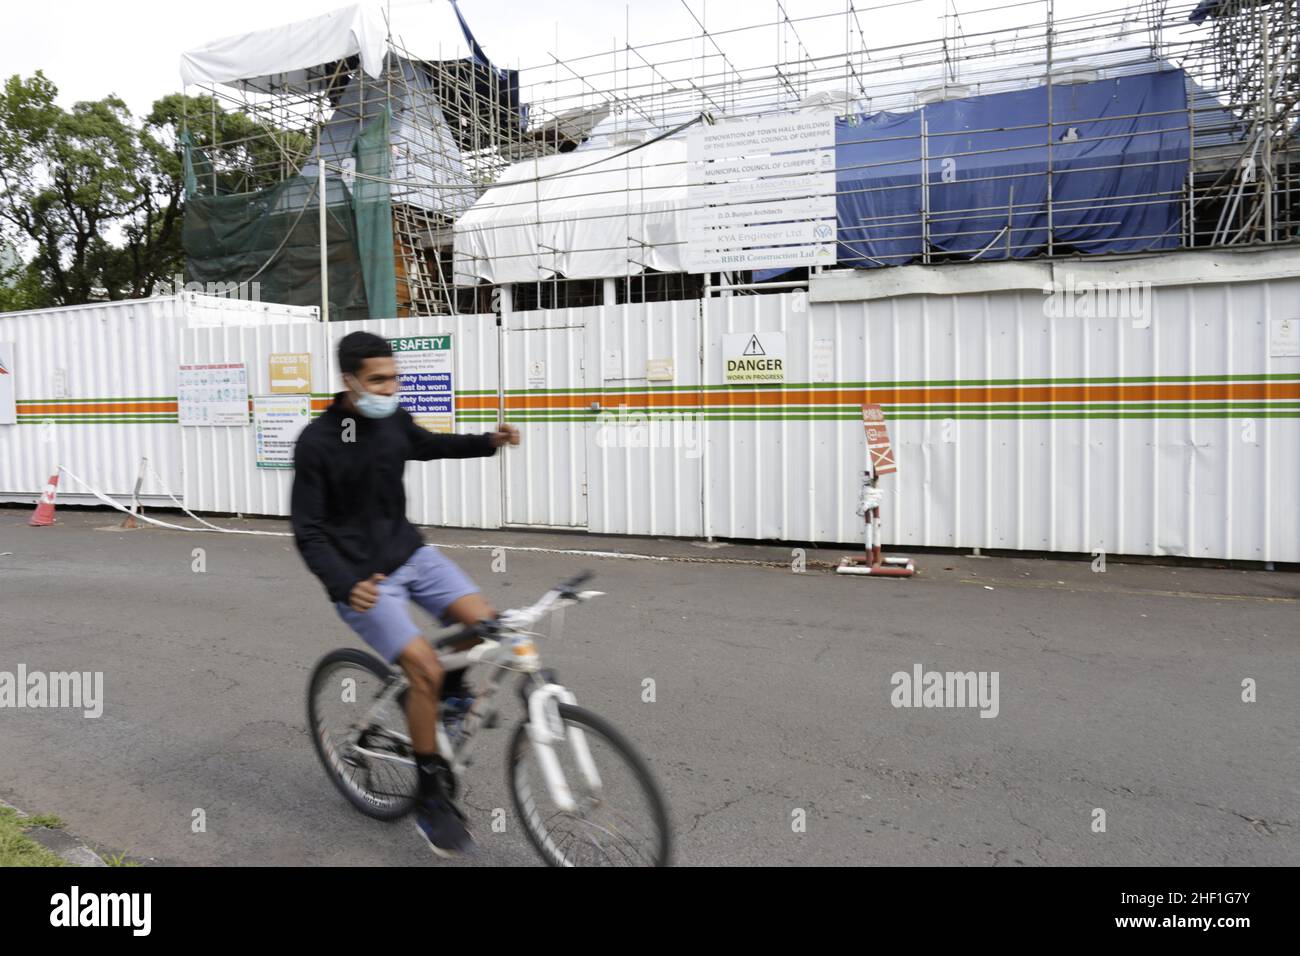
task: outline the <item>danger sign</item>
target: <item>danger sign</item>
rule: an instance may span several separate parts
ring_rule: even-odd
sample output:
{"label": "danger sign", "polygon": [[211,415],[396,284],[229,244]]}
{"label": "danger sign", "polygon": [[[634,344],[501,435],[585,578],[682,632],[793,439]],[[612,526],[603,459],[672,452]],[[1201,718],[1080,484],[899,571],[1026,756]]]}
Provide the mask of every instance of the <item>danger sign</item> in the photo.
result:
{"label": "danger sign", "polygon": [[894,473],[897,469],[882,409],[879,404],[866,404],[862,407],[865,433],[871,467],[875,475]]}
{"label": "danger sign", "polygon": [[784,333],[771,332],[723,334],[724,381],[728,383],[777,383],[785,381],[786,354]]}

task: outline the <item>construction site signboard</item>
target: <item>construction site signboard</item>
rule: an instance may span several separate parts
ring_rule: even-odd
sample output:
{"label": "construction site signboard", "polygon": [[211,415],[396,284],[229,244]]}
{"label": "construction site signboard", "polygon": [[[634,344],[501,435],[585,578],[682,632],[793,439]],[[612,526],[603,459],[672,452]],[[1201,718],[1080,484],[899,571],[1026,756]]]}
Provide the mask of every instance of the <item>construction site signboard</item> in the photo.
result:
{"label": "construction site signboard", "polygon": [[753,333],[723,334],[723,350],[724,382],[729,384],[756,383],[784,383],[786,373],[786,349],[784,332],[758,332]]}
{"label": "construction site signboard", "polygon": [[695,272],[732,271],[834,264],[835,258],[835,120],[830,112],[819,112],[736,120],[692,128],[688,134],[688,230],[686,255],[688,270]]}
{"label": "construction site signboard", "polygon": [[311,353],[272,353],[269,358],[269,374],[270,393],[275,394],[309,394],[311,385]]}
{"label": "construction site signboard", "polygon": [[264,469],[286,469],[292,467],[294,446],[299,434],[310,420],[310,395],[271,395],[253,397],[253,413],[255,432],[256,467]]}
{"label": "construction site signboard", "polygon": [[453,347],[451,334],[406,337],[389,339],[398,365],[400,405],[423,427],[434,432],[450,433],[454,431]]}

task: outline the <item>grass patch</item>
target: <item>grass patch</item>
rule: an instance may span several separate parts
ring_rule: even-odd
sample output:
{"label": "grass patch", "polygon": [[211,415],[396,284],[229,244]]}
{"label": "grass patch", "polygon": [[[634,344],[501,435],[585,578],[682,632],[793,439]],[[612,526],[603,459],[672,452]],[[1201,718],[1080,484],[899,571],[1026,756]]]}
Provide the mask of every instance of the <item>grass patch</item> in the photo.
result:
{"label": "grass patch", "polygon": [[36,816],[28,816],[21,819],[21,824],[24,828],[39,827],[43,827],[51,829],[60,829],[65,826],[65,822],[55,815],[40,815]]}
{"label": "grass patch", "polygon": [[25,835],[25,831],[33,826],[63,825],[56,817],[35,817],[21,818],[13,808],[0,806],[0,867],[50,867],[68,865],[61,858]]}

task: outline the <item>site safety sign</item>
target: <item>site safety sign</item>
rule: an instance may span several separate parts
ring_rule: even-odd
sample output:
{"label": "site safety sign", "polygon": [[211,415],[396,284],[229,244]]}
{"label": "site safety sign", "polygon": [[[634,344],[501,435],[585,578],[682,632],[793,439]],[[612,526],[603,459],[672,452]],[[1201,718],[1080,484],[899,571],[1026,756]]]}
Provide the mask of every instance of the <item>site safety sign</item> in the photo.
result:
{"label": "site safety sign", "polygon": [[723,334],[723,351],[724,382],[729,383],[783,383],[786,379],[786,349],[784,332],[758,332],[753,333]]}

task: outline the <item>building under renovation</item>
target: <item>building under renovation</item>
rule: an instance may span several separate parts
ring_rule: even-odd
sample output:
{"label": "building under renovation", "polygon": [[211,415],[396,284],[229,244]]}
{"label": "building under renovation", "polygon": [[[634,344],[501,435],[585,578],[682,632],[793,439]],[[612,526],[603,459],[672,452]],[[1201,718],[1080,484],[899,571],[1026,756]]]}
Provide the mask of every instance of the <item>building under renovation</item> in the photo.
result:
{"label": "building under renovation", "polygon": [[486,311],[492,288],[510,284],[516,304],[558,305],[700,296],[705,287],[755,294],[807,276],[806,270],[760,269],[701,274],[687,263],[689,219],[701,200],[690,188],[686,142],[691,126],[803,111],[835,113],[835,256],[817,270],[1141,252],[1288,240],[1300,220],[1298,0],[1207,0],[1186,8],[1150,2],[1079,14],[1052,0],[1026,8],[944,9],[941,36],[872,48],[867,31],[881,13],[853,2],[796,17],[778,0],[775,20],[710,29],[685,5],[699,32],[666,42],[509,69],[492,64],[452,0],[422,5],[423,21],[403,29],[390,8],[365,3],[284,27],[225,38],[183,55],[182,77],[201,94],[186,136],[189,195],[184,234],[191,280],[260,283],[263,299],[321,305],[320,157],[324,156],[329,316],[336,320]]}
{"label": "building under renovation", "polygon": [[602,51],[592,23],[529,33],[530,61],[506,64],[491,35],[472,36],[453,3],[393,0],[218,41],[183,56],[187,89],[185,246],[190,280],[258,284],[261,303],[198,297],[5,315],[0,321],[9,390],[0,389],[0,492],[31,496],[60,465],[86,483],[76,492],[253,516],[287,514],[292,474],[283,427],[326,409],[338,385],[335,342],[357,328],[397,339],[402,407],[440,431],[480,431],[503,420],[519,426],[524,440],[504,456],[407,470],[411,518],[434,526],[562,528],[600,533],[799,542],[861,541],[867,413],[885,421],[896,471],[882,479],[882,535],[889,545],[1300,563],[1300,177],[1299,0],[1055,0],[1010,4],[976,0],[807,0],[733,7],[720,23],[686,0],[675,40],[659,3],[651,39],[638,44],[634,20]]}

